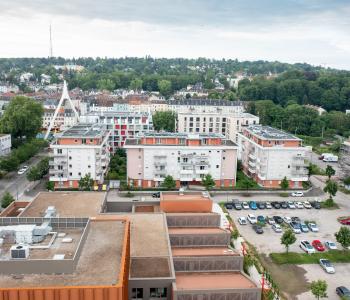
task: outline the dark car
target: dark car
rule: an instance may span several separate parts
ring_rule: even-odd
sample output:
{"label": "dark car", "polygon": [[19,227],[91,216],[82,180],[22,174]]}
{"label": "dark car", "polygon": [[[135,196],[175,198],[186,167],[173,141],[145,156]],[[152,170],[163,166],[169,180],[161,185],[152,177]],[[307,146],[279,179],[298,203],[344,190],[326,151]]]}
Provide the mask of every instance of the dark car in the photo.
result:
{"label": "dark car", "polygon": [[266,222],[265,217],[261,215],[260,214],[257,218],[257,222],[263,224],[267,223]]}
{"label": "dark car", "polygon": [[298,217],[291,217],[291,221],[297,223],[301,223],[301,219]]}
{"label": "dark car", "polygon": [[257,207],[260,209],[265,209],[266,207],[265,202],[257,202]]}
{"label": "dark car", "polygon": [[320,209],[321,207],[321,203],[318,201],[311,201],[310,203],[312,207],[316,209]]}
{"label": "dark car", "polygon": [[237,210],[242,210],[242,204],[239,202],[233,202],[233,207]]}
{"label": "dark car", "polygon": [[154,198],[160,198],[160,192],[155,192],[157,193],[153,193],[152,196]]}
{"label": "dark car", "polygon": [[226,203],[225,206],[226,209],[233,209],[233,204],[231,203]]}
{"label": "dark car", "polygon": [[272,208],[278,209],[282,208],[281,207],[279,202],[273,201],[275,202],[273,202],[270,204],[274,207]]}
{"label": "dark car", "polygon": [[285,201],[281,201],[280,204],[281,208],[286,209],[288,208],[288,203]]}
{"label": "dark car", "polygon": [[258,234],[263,234],[264,231],[263,230],[261,226],[260,225],[256,225],[256,224],[252,226],[253,230]]}
{"label": "dark car", "polygon": [[336,288],[336,291],[337,295],[343,299],[350,299],[350,290],[347,288],[343,286],[340,286]]}
{"label": "dark car", "polygon": [[282,217],[278,216],[273,216],[274,221],[278,224],[282,224],[283,222],[283,221]]}

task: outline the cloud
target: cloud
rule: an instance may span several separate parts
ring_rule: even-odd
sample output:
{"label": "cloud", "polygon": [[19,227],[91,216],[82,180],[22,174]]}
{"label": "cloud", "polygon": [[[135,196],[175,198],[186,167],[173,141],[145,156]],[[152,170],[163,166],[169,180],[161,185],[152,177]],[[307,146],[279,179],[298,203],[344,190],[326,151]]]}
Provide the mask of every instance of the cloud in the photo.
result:
{"label": "cloud", "polygon": [[350,69],[350,17],[350,6],[347,1],[299,0],[254,0],[223,0],[219,1],[209,0],[149,0],[145,1],[131,0],[127,1],[107,0],[98,1],[86,0],[57,1],[49,0],[1,0],[0,5],[0,32],[1,38],[0,57],[33,56],[48,56],[48,26],[52,21],[53,31],[54,55],[67,57],[92,56],[143,56],[149,54],[156,57],[197,57],[253,59],[279,60],[289,62],[306,62],[318,65],[324,63],[334,67]]}

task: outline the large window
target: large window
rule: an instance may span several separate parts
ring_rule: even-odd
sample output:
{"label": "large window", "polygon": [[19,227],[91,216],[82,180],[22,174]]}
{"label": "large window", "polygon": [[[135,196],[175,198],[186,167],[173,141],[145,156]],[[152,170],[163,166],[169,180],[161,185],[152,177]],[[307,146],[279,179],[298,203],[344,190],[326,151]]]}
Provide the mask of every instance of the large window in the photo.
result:
{"label": "large window", "polygon": [[167,288],[150,288],[150,298],[167,298]]}
{"label": "large window", "polygon": [[130,298],[135,299],[143,299],[143,288],[132,288],[132,297]]}

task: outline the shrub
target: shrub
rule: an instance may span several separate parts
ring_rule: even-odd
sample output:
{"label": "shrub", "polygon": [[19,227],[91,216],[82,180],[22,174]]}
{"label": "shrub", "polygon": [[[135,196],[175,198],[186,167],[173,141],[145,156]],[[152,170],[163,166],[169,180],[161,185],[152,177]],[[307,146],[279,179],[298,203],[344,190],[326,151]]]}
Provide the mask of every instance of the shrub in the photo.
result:
{"label": "shrub", "polygon": [[1,200],[1,206],[4,208],[8,207],[14,200],[13,196],[8,192],[6,192],[3,196]]}

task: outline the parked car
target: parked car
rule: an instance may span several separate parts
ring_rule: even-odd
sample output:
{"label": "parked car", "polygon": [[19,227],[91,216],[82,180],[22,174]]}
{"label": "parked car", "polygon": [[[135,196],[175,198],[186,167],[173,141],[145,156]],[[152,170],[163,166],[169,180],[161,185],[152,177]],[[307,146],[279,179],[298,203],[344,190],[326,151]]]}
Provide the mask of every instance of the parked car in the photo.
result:
{"label": "parked car", "polygon": [[265,217],[261,215],[260,214],[257,218],[257,222],[262,223],[260,224],[265,224]]}
{"label": "parked car", "polygon": [[238,218],[238,220],[239,224],[242,225],[247,225],[247,221],[246,217],[242,217],[244,216]]}
{"label": "parked car", "polygon": [[314,253],[315,253],[315,250],[309,242],[305,240],[302,240],[300,243],[300,248],[305,251],[305,252],[309,254]]}
{"label": "parked car", "polygon": [[295,192],[294,191],[291,195],[291,196],[296,197],[300,197],[304,196],[303,192],[299,191]]}
{"label": "parked car", "polygon": [[301,223],[301,219],[298,217],[294,217],[296,216],[292,217],[291,216],[291,221],[299,223]]}
{"label": "parked car", "polygon": [[318,201],[311,201],[310,203],[312,207],[316,209],[320,209],[321,207],[321,203]]}
{"label": "parked car", "polygon": [[263,232],[264,232],[262,227],[259,225],[255,224],[254,226],[253,224],[253,230],[258,234],[263,234]]}
{"label": "parked car", "polygon": [[306,201],[304,203],[303,201],[303,206],[307,209],[311,209],[312,207],[310,203],[311,202]]}
{"label": "parked car", "polygon": [[281,208],[286,209],[288,208],[288,205],[286,201],[281,201],[280,204]]}
{"label": "parked car", "polygon": [[327,259],[320,259],[319,262],[321,266],[326,272],[330,274],[334,274],[335,273],[335,269],[331,262]]}
{"label": "parked car", "polygon": [[293,221],[290,223],[289,224],[293,232],[297,234],[301,233],[300,223],[294,222]]}
{"label": "parked car", "polygon": [[250,201],[249,204],[250,209],[255,210],[257,209],[257,205],[255,201]]}
{"label": "parked car", "polygon": [[257,219],[254,214],[248,214],[248,217],[247,218],[250,223],[253,224],[257,223]]}
{"label": "parked car", "polygon": [[296,207],[294,202],[292,201],[288,201],[288,207],[291,209],[295,209]]}
{"label": "parked car", "polygon": [[20,175],[24,174],[28,169],[28,166],[23,166],[23,167],[19,169],[17,173]]}
{"label": "parked car", "polygon": [[247,210],[248,208],[249,210],[249,204],[246,202],[242,202],[242,208]]}
{"label": "parked car", "polygon": [[275,219],[274,221],[273,217],[266,217],[266,219],[267,223],[271,225],[275,224]]}
{"label": "parked car", "polygon": [[265,209],[266,207],[264,202],[257,202],[257,207],[260,209]]}
{"label": "parked car", "polygon": [[279,202],[275,201],[271,203],[272,207],[276,209],[280,209],[281,207]]}
{"label": "parked car", "polygon": [[341,219],[339,222],[343,225],[350,225],[350,218],[344,218],[346,219]]}
{"label": "parked car", "polygon": [[336,288],[336,292],[338,296],[345,300],[346,299],[350,299],[350,290],[344,286],[340,286]]}
{"label": "parked car", "polygon": [[301,202],[295,202],[295,205],[297,209],[303,209],[304,207],[303,203]]}
{"label": "parked car", "polygon": [[233,206],[235,209],[236,210],[242,210],[242,204],[240,202],[236,201],[237,202],[233,202]]}
{"label": "parked car", "polygon": [[225,203],[225,208],[230,210],[233,209],[233,204],[231,203]]}
{"label": "parked car", "polygon": [[283,222],[283,219],[279,216],[273,216],[273,218],[275,222],[275,223],[280,224],[284,223]]}
{"label": "parked car", "polygon": [[337,250],[337,247],[335,243],[331,241],[326,241],[325,243],[325,247],[330,250]]}
{"label": "parked car", "polygon": [[319,230],[316,224],[311,222],[312,223],[308,223],[308,226],[311,232],[318,232]]}
{"label": "parked car", "polygon": [[160,198],[160,192],[155,192],[157,193],[153,193],[152,196],[154,198]]}
{"label": "parked car", "polygon": [[283,216],[283,221],[287,224],[289,224],[292,220],[290,217],[286,216],[284,218]]}
{"label": "parked car", "polygon": [[273,224],[272,227],[273,230],[277,233],[281,233],[282,231],[282,230],[281,226],[277,224]]}
{"label": "parked car", "polygon": [[325,248],[323,244],[322,244],[320,240],[314,240],[312,243],[312,245],[316,250],[321,252],[325,251]]}
{"label": "parked car", "polygon": [[300,223],[300,228],[303,233],[305,233],[309,232],[309,228],[308,227],[305,223]]}
{"label": "parked car", "polygon": [[272,206],[270,202],[267,202],[265,203],[266,209],[272,209]]}

